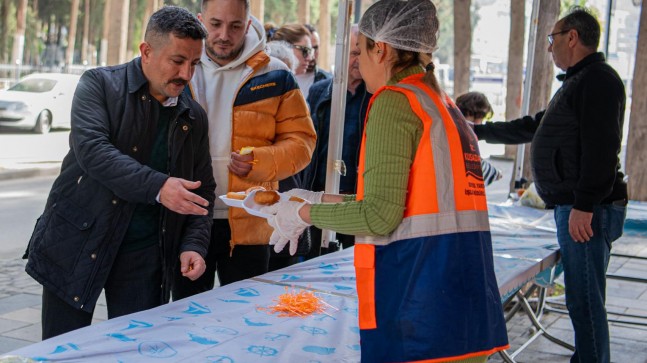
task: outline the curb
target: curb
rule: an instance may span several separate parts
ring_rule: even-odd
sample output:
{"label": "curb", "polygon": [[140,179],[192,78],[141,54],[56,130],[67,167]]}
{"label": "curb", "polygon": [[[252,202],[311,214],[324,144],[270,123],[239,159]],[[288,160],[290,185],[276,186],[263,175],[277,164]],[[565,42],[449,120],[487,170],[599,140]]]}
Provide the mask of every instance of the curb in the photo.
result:
{"label": "curb", "polygon": [[54,176],[60,174],[60,163],[59,165],[48,167],[35,168],[15,169],[0,169],[0,180],[9,180],[27,178],[43,176]]}

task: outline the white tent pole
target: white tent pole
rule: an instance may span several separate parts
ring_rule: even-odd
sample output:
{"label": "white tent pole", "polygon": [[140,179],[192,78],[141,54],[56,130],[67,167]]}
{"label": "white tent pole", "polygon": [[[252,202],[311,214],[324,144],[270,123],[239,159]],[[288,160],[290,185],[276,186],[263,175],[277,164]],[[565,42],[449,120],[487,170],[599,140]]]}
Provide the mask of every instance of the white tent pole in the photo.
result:
{"label": "white tent pole", "polygon": [[[329,130],[329,140],[327,162],[325,192],[332,194],[339,194],[339,188],[340,174],[343,167],[342,155],[344,122],[346,99],[350,42],[350,25],[353,1],[351,0],[340,0],[339,4],[336,37],[334,72],[331,114]],[[335,231],[325,230],[322,233],[322,238],[321,245],[327,249],[329,242],[335,240]]]}
{"label": "white tent pole", "polygon": [[[534,67],[534,55],[536,42],[538,21],[539,14],[540,0],[533,0],[533,4],[530,22],[527,55],[526,68],[524,80],[523,94],[521,111],[523,115],[528,115],[529,112],[530,96],[532,84],[532,71]],[[525,148],[525,144],[520,144],[517,148],[515,175],[515,189],[522,188],[523,170]]]}

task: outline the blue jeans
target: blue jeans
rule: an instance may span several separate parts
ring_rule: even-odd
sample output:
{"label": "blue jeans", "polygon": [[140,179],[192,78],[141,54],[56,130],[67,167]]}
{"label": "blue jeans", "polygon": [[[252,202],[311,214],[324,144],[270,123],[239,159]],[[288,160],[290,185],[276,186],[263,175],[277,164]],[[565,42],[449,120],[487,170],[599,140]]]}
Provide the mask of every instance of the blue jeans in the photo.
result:
{"label": "blue jeans", "polygon": [[574,242],[569,233],[569,216],[573,205],[561,205],[556,207],[554,212],[557,228],[557,237],[561,253],[564,272],[566,303],[573,326],[575,335],[575,352],[571,359],[571,363],[585,362],[589,363],[610,361],[610,347],[609,332],[605,305],[606,293],[606,272],[609,260],[611,245],[613,241],[619,238],[622,234],[626,211],[626,207],[614,205],[601,205],[594,208],[592,223],[593,236],[588,242],[582,243]]}

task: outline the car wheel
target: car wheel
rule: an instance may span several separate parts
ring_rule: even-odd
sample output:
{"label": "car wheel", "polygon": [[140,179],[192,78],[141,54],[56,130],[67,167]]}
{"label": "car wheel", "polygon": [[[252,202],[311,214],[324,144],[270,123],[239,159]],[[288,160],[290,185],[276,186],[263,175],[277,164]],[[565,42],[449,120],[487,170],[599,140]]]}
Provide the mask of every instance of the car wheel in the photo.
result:
{"label": "car wheel", "polygon": [[47,110],[43,110],[39,115],[35,126],[33,130],[37,133],[42,134],[47,134],[51,129],[52,124],[52,120],[51,113]]}

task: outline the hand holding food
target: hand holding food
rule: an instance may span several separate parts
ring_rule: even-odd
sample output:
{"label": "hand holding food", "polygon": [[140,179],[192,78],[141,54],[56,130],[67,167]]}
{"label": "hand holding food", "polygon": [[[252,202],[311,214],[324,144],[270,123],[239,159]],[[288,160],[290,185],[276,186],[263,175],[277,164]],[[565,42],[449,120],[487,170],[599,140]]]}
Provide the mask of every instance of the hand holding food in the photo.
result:
{"label": "hand holding food", "polygon": [[244,178],[248,175],[256,161],[253,154],[254,147],[244,147],[238,152],[232,152],[230,162],[228,166],[229,171],[235,175]]}

